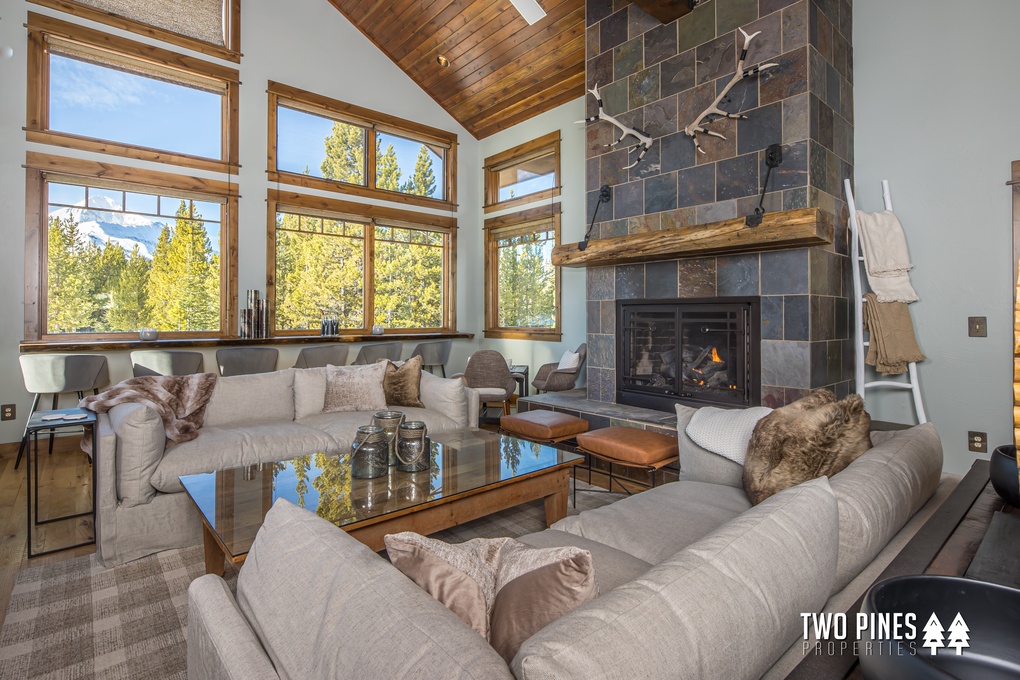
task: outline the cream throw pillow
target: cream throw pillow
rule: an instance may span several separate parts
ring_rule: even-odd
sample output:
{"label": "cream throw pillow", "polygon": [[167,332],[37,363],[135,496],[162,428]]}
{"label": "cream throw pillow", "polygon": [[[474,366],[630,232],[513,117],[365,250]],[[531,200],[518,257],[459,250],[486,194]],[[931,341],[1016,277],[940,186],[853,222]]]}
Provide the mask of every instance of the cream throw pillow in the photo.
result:
{"label": "cream throw pillow", "polygon": [[383,384],[386,370],[386,362],[380,362],[372,365],[327,366],[326,375],[326,389],[322,413],[335,412],[364,411],[384,410],[387,406],[385,393]]}
{"label": "cream throw pillow", "polygon": [[580,359],[580,354],[569,350],[566,350],[559,361],[557,366],[557,370],[571,370],[578,367]]}
{"label": "cream throw pillow", "polygon": [[460,544],[450,544],[411,532],[404,532],[383,537],[391,563],[418,585],[449,608],[486,639],[509,664],[521,644],[543,627],[596,596],[598,591],[589,551],[574,547],[534,548],[510,538],[473,539]]}

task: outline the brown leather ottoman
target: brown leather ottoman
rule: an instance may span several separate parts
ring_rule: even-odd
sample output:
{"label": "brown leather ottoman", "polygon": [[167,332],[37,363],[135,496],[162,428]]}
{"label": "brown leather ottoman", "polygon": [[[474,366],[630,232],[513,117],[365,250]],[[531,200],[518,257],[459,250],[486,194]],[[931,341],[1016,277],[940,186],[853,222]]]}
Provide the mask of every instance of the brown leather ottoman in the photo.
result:
{"label": "brown leather ottoman", "polygon": [[[642,469],[650,473],[651,479],[650,487],[655,487],[655,471],[679,460],[678,442],[676,437],[636,428],[613,426],[577,435],[578,451],[609,463],[609,488],[616,477],[613,474],[613,465]],[[624,492],[631,493],[624,486]]]}
{"label": "brown leather ottoman", "polygon": [[500,418],[500,428],[508,433],[523,439],[539,442],[549,442],[553,443],[570,439],[588,430],[588,422],[581,418],[557,412],[546,410],[535,410],[511,415],[505,415]]}

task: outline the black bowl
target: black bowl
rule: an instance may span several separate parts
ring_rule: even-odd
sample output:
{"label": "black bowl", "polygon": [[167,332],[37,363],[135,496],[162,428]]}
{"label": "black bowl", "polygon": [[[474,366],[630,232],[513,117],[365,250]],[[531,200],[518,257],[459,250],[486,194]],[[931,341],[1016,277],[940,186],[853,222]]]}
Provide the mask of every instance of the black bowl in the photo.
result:
{"label": "black bowl", "polygon": [[[1006,680],[1020,678],[1020,590],[976,580],[944,576],[913,575],[888,579],[873,586],[866,595],[861,612],[866,615],[914,614],[915,635],[905,634],[894,640],[872,627],[861,633],[859,649],[860,665],[866,680]],[[966,640],[967,646],[959,646],[960,654],[954,646],[939,647],[935,656],[925,644],[926,638],[938,638],[949,646],[954,637]],[[927,625],[933,613],[938,617],[943,632]],[[965,626],[952,626],[959,614]]]}
{"label": "black bowl", "polygon": [[1018,478],[1017,450],[1015,445],[1006,445],[995,448],[991,456],[989,472],[992,485],[997,494],[1005,501],[1015,507],[1020,507],[1020,484]]}

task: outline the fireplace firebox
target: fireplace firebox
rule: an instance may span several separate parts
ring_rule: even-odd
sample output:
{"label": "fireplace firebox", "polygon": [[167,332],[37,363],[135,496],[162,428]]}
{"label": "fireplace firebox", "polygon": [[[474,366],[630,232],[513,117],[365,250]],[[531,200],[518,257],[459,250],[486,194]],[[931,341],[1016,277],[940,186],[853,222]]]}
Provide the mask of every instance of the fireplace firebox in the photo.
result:
{"label": "fireplace firebox", "polygon": [[677,402],[695,406],[745,407],[760,405],[760,302],[758,297],[661,300],[617,300],[617,399],[619,403],[671,412]]}

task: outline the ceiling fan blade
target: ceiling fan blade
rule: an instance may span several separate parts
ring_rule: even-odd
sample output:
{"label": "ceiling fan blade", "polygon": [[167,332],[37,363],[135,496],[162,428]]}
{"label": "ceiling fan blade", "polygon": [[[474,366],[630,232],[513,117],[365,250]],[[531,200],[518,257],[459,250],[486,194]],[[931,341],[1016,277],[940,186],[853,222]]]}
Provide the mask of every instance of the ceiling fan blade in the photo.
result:
{"label": "ceiling fan blade", "polygon": [[528,23],[530,26],[546,16],[546,13],[539,4],[537,0],[510,0],[511,3]]}

